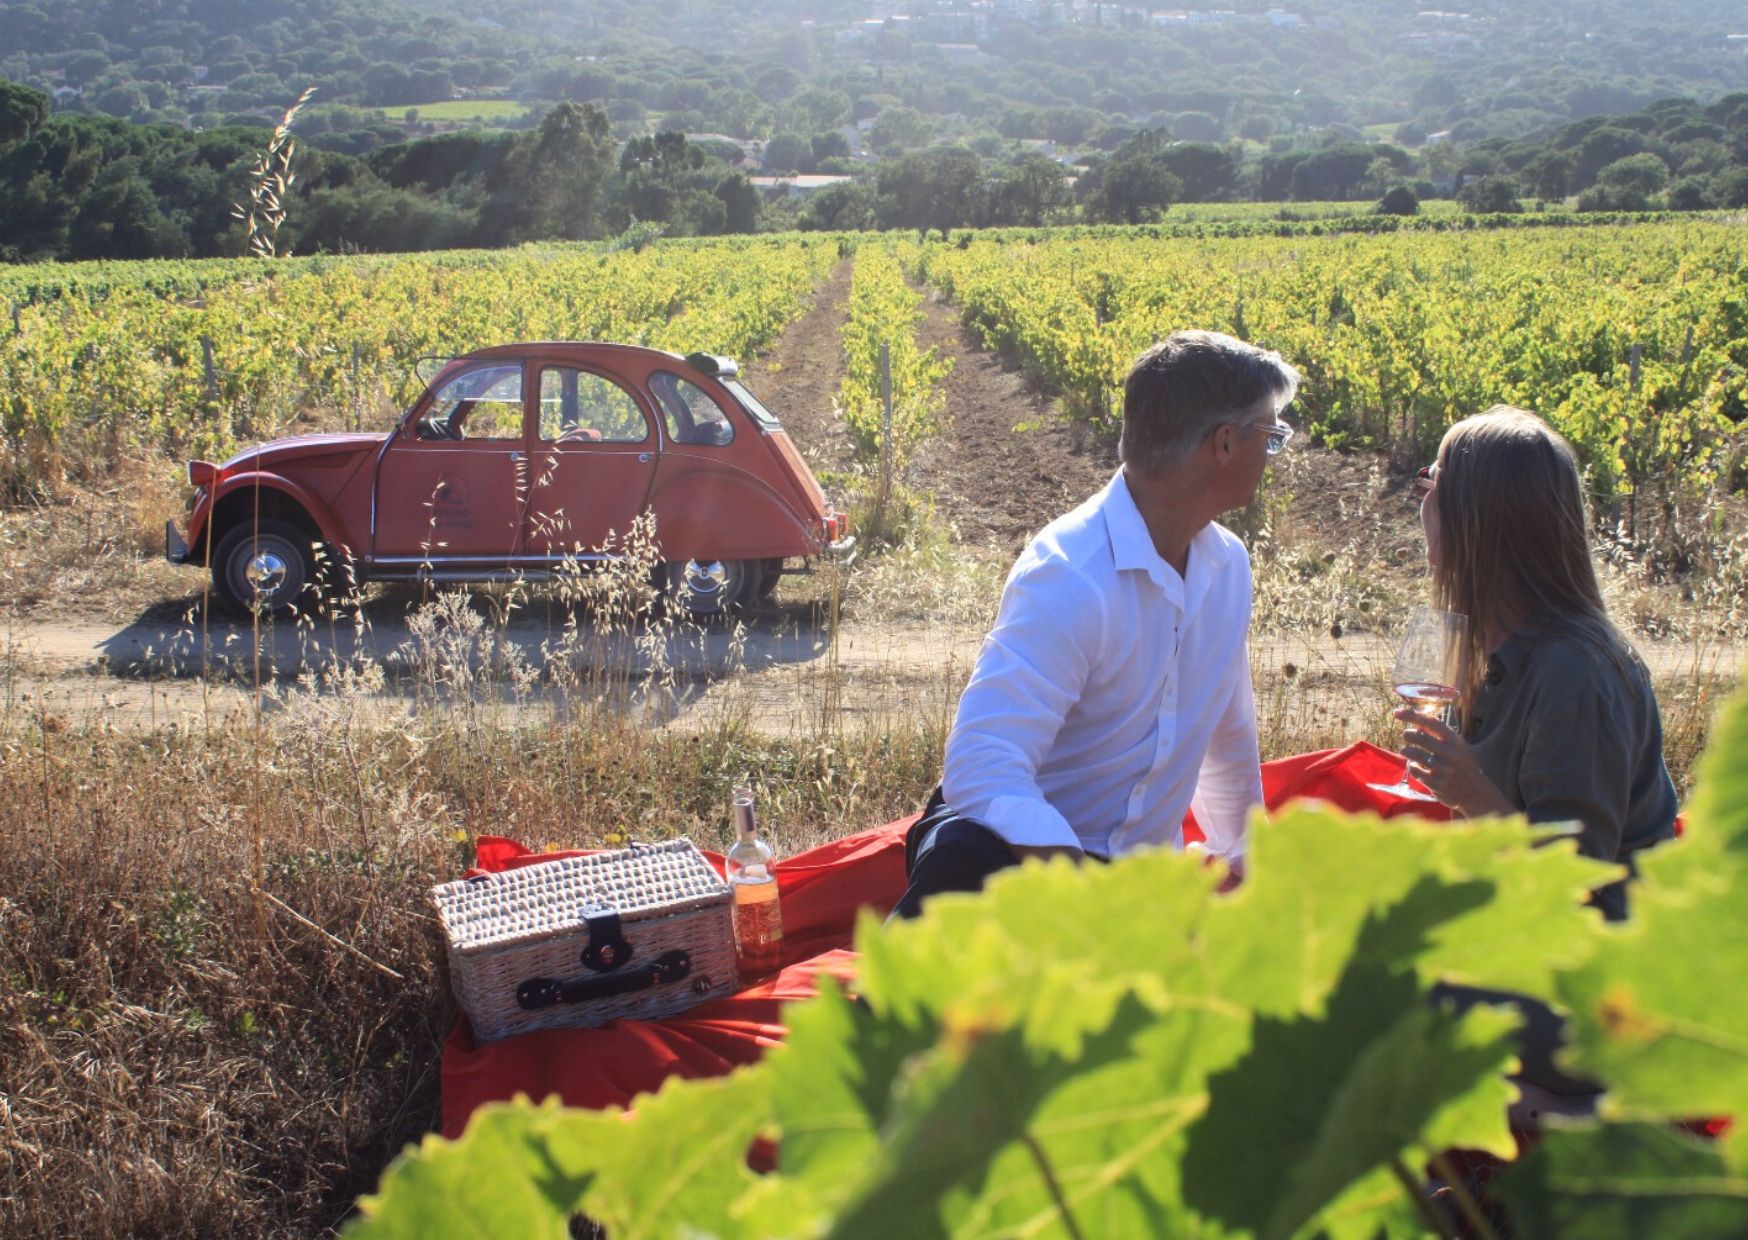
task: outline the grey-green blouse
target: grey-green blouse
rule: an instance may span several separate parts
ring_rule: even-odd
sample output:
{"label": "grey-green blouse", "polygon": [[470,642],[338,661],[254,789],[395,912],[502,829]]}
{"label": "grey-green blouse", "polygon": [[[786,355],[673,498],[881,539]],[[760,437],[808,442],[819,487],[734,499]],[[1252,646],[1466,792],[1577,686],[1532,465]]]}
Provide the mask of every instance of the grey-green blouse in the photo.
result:
{"label": "grey-green blouse", "polygon": [[[1484,683],[1471,710],[1466,736],[1482,770],[1532,822],[1579,822],[1578,851],[1603,860],[1628,861],[1633,851],[1674,836],[1677,798],[1663,759],[1660,715],[1646,668],[1630,651],[1623,666],[1597,643],[1570,627],[1551,623],[1526,626],[1511,636],[1491,655]],[[1596,903],[1611,919],[1626,915],[1624,884],[1614,884],[1597,892]]]}

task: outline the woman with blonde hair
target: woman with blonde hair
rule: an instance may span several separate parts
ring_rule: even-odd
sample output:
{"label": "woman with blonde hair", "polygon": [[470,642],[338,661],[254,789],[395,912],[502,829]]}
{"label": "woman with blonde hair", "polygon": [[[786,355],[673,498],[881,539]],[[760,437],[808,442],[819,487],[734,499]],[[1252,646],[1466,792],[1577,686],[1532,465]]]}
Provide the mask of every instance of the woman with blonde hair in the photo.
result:
{"label": "woman with blonde hair", "polygon": [[[1673,836],[1677,799],[1664,762],[1659,711],[1644,663],[1607,616],[1591,558],[1586,507],[1578,463],[1569,444],[1538,417],[1519,409],[1498,406],[1451,426],[1441,443],[1436,464],[1420,471],[1421,511],[1437,606],[1469,616],[1466,683],[1453,726],[1405,711],[1406,749],[1414,773],[1441,801],[1467,817],[1524,813],[1533,822],[1577,822],[1580,853],[1629,865],[1633,852]],[[1594,901],[1611,920],[1627,912],[1623,882],[1598,890]]]}
{"label": "woman with blonde hair", "polygon": [[[1677,799],[1663,759],[1660,714],[1643,661],[1608,618],[1590,556],[1588,516],[1577,459],[1568,443],[1539,418],[1518,408],[1498,406],[1451,426],[1441,442],[1436,464],[1420,470],[1421,513],[1436,606],[1468,616],[1465,679],[1452,724],[1401,710],[1410,769],[1443,803],[1467,817],[1525,814],[1533,823],[1577,823],[1579,852],[1630,866],[1635,851],[1674,836]],[[1520,1100],[1511,1109],[1516,1125],[1533,1129],[1546,1113],[1583,1114],[1593,1106],[1598,1086],[1563,1073],[1553,1061],[1564,1034],[1561,1019],[1547,1006],[1526,996],[1441,984],[1434,996],[1461,1009],[1477,1001],[1515,1006],[1525,1023],[1518,1036]],[[1626,916],[1625,881],[1596,890],[1592,901],[1611,921]]]}

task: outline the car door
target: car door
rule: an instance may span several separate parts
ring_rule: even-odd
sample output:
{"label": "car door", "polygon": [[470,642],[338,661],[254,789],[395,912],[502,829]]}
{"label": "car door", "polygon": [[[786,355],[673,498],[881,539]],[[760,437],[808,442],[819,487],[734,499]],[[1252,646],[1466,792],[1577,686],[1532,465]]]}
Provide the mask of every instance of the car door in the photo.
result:
{"label": "car door", "polygon": [[599,553],[611,536],[623,537],[644,507],[655,473],[660,441],[654,423],[631,388],[601,372],[570,364],[549,363],[539,366],[534,386],[537,397],[523,548],[531,563]]}
{"label": "car door", "polygon": [[378,465],[373,512],[373,562],[385,569],[470,561],[474,564],[511,560],[519,552],[527,489],[527,405],[522,362],[484,363],[445,380],[420,415],[409,419],[388,442]]}

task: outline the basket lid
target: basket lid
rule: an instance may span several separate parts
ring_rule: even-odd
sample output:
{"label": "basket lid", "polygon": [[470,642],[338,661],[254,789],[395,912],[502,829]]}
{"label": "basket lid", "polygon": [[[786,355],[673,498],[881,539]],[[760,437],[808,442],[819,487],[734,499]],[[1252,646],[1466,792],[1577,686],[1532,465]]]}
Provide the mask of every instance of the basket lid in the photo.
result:
{"label": "basket lid", "polygon": [[577,857],[567,857],[438,885],[431,892],[452,949],[462,953],[535,941],[576,928],[591,914],[610,910],[627,922],[655,915],[664,916],[729,900],[729,888],[688,838]]}

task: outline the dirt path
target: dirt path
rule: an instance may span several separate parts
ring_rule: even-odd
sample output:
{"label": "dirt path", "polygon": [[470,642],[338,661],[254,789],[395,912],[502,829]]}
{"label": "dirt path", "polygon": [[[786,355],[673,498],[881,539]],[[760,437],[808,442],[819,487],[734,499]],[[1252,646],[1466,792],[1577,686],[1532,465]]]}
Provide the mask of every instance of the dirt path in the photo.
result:
{"label": "dirt path", "polygon": [[[258,665],[251,628],[215,620],[203,629],[148,615],[121,627],[93,622],[16,622],[0,634],[0,725],[48,714],[66,723],[139,730],[203,720],[210,724],[252,712],[259,665],[267,713],[296,712],[333,697],[336,681],[350,679],[347,706],[385,723],[430,709],[494,707],[531,722],[564,715],[571,696],[619,686],[627,709],[652,726],[710,727],[727,713],[770,735],[808,734],[837,727],[878,728],[897,719],[947,721],[984,636],[981,625],[851,620],[834,635],[808,609],[772,607],[749,617],[743,631],[680,629],[651,642],[647,635],[616,635],[563,650],[564,622],[530,607],[501,627],[432,633],[410,622],[395,599],[368,604],[360,625],[271,627],[262,634]],[[1385,680],[1395,643],[1373,635],[1271,633],[1252,636],[1251,658],[1260,694],[1297,686],[1367,709],[1388,691]],[[1741,665],[1740,649],[1678,642],[1640,642],[1641,651],[1661,683],[1735,676]],[[512,666],[533,669],[526,679],[510,674]],[[359,678],[365,666],[381,673]]]}
{"label": "dirt path", "polygon": [[[1113,450],[1097,445],[1078,450],[1072,433],[1051,398],[1035,389],[1019,371],[1004,366],[997,356],[981,349],[959,321],[955,308],[929,293],[918,335],[919,347],[937,349],[955,362],[943,385],[946,397],[946,424],[940,436],[918,450],[912,466],[912,482],[937,496],[937,511],[952,521],[964,542],[990,545],[1011,556],[1044,524],[1080,503],[1107,482],[1116,464]],[[1038,428],[1016,433],[1015,426],[1035,423]]]}
{"label": "dirt path", "polygon": [[852,259],[843,259],[814,293],[811,305],[784,333],[768,352],[749,362],[746,368],[748,386],[781,420],[786,431],[814,470],[843,470],[853,462],[853,448],[844,425],[835,410],[835,398],[844,374],[842,331],[847,318]]}
{"label": "dirt path", "polygon": [[914,623],[850,624],[833,636],[809,608],[770,607],[750,615],[740,631],[689,627],[598,635],[587,631],[567,645],[564,619],[531,607],[502,625],[430,627],[411,621],[394,599],[372,599],[359,623],[327,626],[272,625],[261,631],[216,618],[202,626],[145,615],[128,625],[58,621],[16,622],[0,634],[0,728],[46,714],[66,724],[137,730],[203,719],[210,723],[253,711],[259,682],[264,710],[276,715],[341,695],[350,707],[385,723],[427,710],[493,706],[530,722],[565,714],[571,704],[605,694],[652,726],[707,727],[731,711],[770,734],[817,729],[831,712],[852,728],[915,712],[919,702],[950,710],[983,636],[981,628]]}

